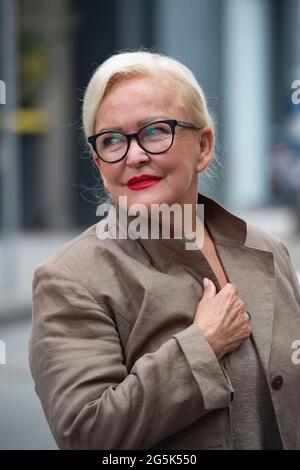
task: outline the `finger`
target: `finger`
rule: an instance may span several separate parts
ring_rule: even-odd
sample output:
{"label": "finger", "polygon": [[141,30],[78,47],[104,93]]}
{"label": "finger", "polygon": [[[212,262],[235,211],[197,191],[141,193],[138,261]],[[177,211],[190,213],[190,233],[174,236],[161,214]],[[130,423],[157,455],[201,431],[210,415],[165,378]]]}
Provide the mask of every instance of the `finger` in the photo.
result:
{"label": "finger", "polygon": [[202,299],[211,298],[215,296],[216,294],[216,287],[214,283],[210,279],[206,278],[204,278],[203,281],[203,294]]}
{"label": "finger", "polygon": [[251,314],[247,311],[244,312],[246,313],[248,317],[248,321],[252,320],[251,319]]}
{"label": "finger", "polygon": [[223,290],[230,291],[234,294],[237,295],[238,293],[238,286],[235,284],[230,283],[226,283],[224,287],[223,286]]}

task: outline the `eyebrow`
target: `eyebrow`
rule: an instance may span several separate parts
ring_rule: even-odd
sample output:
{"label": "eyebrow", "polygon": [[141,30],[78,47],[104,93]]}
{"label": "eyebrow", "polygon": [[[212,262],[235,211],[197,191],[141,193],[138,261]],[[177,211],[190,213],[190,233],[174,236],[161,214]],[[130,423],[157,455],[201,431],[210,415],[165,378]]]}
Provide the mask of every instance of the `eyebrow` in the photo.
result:
{"label": "eyebrow", "polygon": [[[146,119],[140,120],[137,123],[138,127],[142,127],[155,121],[164,120],[169,118],[165,116],[153,116]],[[108,131],[119,131],[124,132],[123,128],[121,127],[112,127],[108,128],[103,128],[99,130],[97,130],[96,134]]]}

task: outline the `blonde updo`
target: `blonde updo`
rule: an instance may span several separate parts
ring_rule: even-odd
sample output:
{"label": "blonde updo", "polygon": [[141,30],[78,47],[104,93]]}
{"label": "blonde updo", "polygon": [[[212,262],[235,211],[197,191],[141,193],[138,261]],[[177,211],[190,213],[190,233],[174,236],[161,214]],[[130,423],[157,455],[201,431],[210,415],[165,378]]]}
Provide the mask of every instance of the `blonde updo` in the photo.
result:
{"label": "blonde updo", "polygon": [[158,86],[164,86],[173,91],[179,105],[183,106],[189,114],[192,121],[200,127],[206,125],[210,127],[215,136],[215,125],[213,117],[208,110],[206,100],[202,89],[191,70],[177,60],[164,55],[147,51],[135,51],[114,54],[101,64],[94,72],[89,82],[84,95],[83,106],[83,116],[82,116],[84,132],[86,138],[95,133],[94,128],[97,110],[103,99],[112,87],[114,85],[126,79],[142,77],[150,78],[158,82]]}

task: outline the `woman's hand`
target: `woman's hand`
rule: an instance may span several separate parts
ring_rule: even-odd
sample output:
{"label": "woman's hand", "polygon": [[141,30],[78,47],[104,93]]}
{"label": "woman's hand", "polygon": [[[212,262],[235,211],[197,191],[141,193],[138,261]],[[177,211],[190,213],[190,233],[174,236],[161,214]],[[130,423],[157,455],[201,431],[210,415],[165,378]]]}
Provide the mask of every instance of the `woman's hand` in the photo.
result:
{"label": "woman's hand", "polygon": [[208,285],[204,287],[203,295],[198,305],[194,321],[204,333],[218,360],[220,360],[225,354],[234,350],[245,340],[251,335],[250,317],[245,310],[245,305],[243,301],[239,299],[237,295],[238,289],[236,285],[228,283],[216,294],[216,286],[210,279]]}

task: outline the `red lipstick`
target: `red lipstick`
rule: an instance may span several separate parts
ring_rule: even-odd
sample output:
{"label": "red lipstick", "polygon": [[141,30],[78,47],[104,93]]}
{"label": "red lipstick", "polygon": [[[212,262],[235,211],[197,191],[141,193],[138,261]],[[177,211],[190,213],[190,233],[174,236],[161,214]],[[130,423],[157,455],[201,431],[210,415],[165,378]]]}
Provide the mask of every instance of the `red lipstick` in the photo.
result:
{"label": "red lipstick", "polygon": [[127,181],[127,185],[129,189],[136,190],[143,189],[151,186],[159,182],[162,178],[154,175],[146,174],[144,174],[137,177],[132,178]]}

